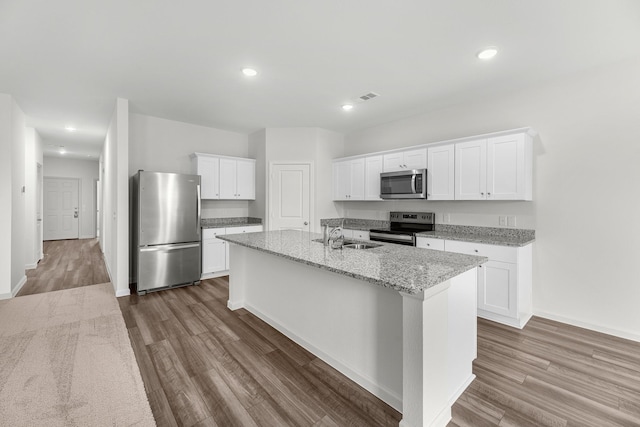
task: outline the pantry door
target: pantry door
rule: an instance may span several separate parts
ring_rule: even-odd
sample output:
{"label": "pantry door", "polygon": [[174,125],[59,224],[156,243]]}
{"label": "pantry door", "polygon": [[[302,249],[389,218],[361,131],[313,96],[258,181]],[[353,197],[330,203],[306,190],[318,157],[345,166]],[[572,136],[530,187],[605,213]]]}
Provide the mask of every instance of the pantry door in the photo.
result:
{"label": "pantry door", "polygon": [[75,239],[79,238],[79,183],[77,179],[55,178],[44,178],[44,221],[43,240],[52,240]]}
{"label": "pantry door", "polygon": [[312,224],[313,200],[312,189],[312,164],[308,163],[295,164],[285,163],[270,163],[270,170],[269,198],[268,202],[269,210],[268,230],[294,230],[309,231],[313,229]]}

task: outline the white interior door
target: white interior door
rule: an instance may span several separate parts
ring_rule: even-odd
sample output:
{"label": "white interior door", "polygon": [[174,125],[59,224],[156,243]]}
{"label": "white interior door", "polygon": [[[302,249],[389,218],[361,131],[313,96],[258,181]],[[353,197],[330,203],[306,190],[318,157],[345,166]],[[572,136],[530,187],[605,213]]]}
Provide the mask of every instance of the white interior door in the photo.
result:
{"label": "white interior door", "polygon": [[310,164],[272,164],[270,176],[269,230],[282,230],[289,229],[307,231],[311,231],[311,220],[310,216],[312,199],[311,194]]}
{"label": "white interior door", "polygon": [[45,178],[44,181],[44,240],[78,239],[79,235],[79,203],[79,184],[77,179],[49,178]]}

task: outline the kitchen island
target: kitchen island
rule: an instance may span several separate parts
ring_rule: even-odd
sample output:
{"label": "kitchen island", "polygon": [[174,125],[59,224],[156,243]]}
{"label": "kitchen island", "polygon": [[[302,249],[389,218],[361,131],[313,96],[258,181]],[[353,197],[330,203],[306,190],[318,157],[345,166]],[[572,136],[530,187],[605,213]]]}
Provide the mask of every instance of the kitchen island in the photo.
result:
{"label": "kitchen island", "polygon": [[244,307],[402,413],[401,426],[445,426],[451,417],[451,405],[474,378],[471,365],[476,356],[476,268],[487,258],[388,244],[371,249],[331,249],[316,241],[321,235],[297,231],[275,231],[219,237],[232,243],[228,307],[233,310]]}

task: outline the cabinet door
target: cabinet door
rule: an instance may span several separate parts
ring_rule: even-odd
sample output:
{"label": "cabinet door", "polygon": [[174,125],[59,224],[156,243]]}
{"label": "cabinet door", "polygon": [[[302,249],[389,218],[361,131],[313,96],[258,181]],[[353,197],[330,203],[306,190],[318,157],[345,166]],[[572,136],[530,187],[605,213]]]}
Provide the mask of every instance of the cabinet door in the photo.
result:
{"label": "cabinet door", "polygon": [[255,162],[248,160],[236,160],[236,198],[246,200],[255,200]]}
{"label": "cabinet door", "polygon": [[427,168],[427,148],[422,148],[420,149],[404,151],[403,156],[403,163],[406,169],[412,170],[415,169],[422,169]]}
{"label": "cabinet door", "polygon": [[339,161],[333,163],[333,183],[334,191],[333,200],[338,201],[348,200],[351,182],[351,170],[349,161]]}
{"label": "cabinet door", "polygon": [[516,264],[493,261],[489,261],[478,268],[478,309],[514,318],[518,315],[517,300],[517,268]]}
{"label": "cabinet door", "polygon": [[487,141],[487,198],[494,200],[510,200],[525,199],[525,159],[524,134],[518,134],[489,138]]}
{"label": "cabinet door", "polygon": [[383,156],[379,155],[380,156],[370,156],[365,159],[365,200],[382,200],[380,197],[380,174],[383,170]]}
{"label": "cabinet door", "polygon": [[404,165],[404,156],[402,152],[397,153],[385,154],[383,156],[383,164],[384,172],[389,172],[398,171],[406,169]]}
{"label": "cabinet door", "polygon": [[430,200],[454,200],[455,176],[454,169],[455,165],[454,161],[455,145],[447,145],[428,148],[427,153],[427,198]]}
{"label": "cabinet door", "polygon": [[441,239],[430,238],[426,237],[418,236],[416,238],[416,247],[421,248],[436,250],[445,251],[445,241]]}
{"label": "cabinet door", "polygon": [[365,188],[365,158],[355,159],[350,161],[350,185],[349,200],[364,200]]}
{"label": "cabinet door", "polygon": [[226,264],[226,242],[216,238],[208,239],[203,240],[202,255],[202,266],[203,274],[223,271],[227,269]]}
{"label": "cabinet door", "polygon": [[482,200],[486,199],[486,139],[472,141],[455,144],[455,200]]}
{"label": "cabinet door", "polygon": [[237,190],[237,161],[232,159],[220,158],[220,199],[235,199],[237,193],[236,188]]}
{"label": "cabinet door", "polygon": [[201,176],[201,199],[219,199],[219,158],[213,157],[198,156],[196,160],[197,164],[197,169],[196,173]]}

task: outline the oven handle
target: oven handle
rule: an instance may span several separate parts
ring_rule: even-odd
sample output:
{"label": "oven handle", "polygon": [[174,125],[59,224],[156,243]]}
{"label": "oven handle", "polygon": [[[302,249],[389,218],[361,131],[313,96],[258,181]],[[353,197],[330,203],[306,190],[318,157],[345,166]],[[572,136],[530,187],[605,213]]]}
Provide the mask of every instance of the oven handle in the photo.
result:
{"label": "oven handle", "polygon": [[394,234],[392,235],[384,233],[370,232],[369,240],[376,241],[380,241],[392,243],[406,244],[410,244],[415,246],[415,234],[407,235],[398,235]]}
{"label": "oven handle", "polygon": [[411,185],[412,193],[415,194],[416,194],[416,174],[414,173],[411,178]]}

